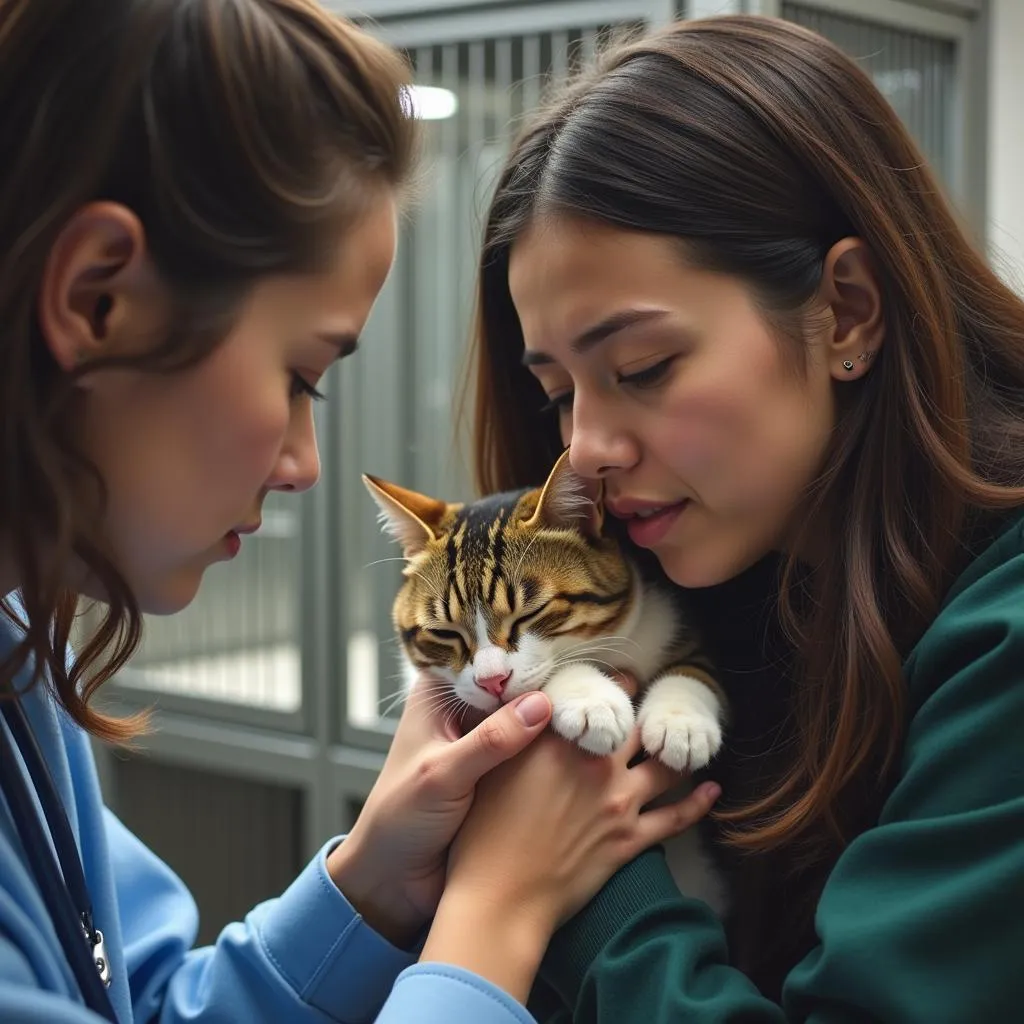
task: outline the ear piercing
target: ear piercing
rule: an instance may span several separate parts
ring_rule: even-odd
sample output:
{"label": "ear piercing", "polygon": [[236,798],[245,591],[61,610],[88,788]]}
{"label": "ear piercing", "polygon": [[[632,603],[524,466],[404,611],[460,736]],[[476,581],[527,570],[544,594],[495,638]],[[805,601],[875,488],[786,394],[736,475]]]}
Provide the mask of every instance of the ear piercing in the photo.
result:
{"label": "ear piercing", "polygon": [[[860,362],[865,363],[870,361],[874,354],[873,350],[866,350],[860,354],[858,358]],[[852,372],[855,368],[854,362],[849,359],[845,359],[842,364],[843,368],[848,372]]]}

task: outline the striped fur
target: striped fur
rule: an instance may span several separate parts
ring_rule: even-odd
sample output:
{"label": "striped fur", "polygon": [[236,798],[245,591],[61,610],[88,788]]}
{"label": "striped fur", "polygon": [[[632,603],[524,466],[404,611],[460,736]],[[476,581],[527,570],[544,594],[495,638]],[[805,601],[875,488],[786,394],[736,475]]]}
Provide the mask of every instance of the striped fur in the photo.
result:
{"label": "striped fur", "polygon": [[[720,748],[726,702],[676,596],[663,582],[645,579],[614,539],[603,535],[600,502],[570,470],[563,455],[544,488],[494,495],[466,505],[450,505],[369,476],[363,479],[380,508],[385,528],[401,542],[408,564],[392,611],[407,663],[410,685],[421,672],[445,681],[460,701],[487,712],[526,690],[543,689],[552,700],[552,728],[594,754],[608,754],[624,742],[638,720],[645,749],[678,771],[702,769]],[[682,892],[704,900],[723,917],[728,905],[728,893],[699,829],[691,829],[664,844],[669,866]],[[632,672],[640,685],[639,712],[609,674],[618,668]],[[500,698],[479,685],[481,678],[510,672]]]}
{"label": "striped fur", "polygon": [[[448,681],[459,700],[486,712],[528,690],[542,689],[553,699],[553,728],[594,753],[609,753],[623,742],[638,718],[647,751],[680,770],[702,768],[720,748],[725,700],[676,599],[665,585],[644,579],[616,541],[602,533],[599,496],[591,495],[562,457],[543,488],[493,495],[465,505],[451,505],[370,477],[363,478],[380,508],[386,528],[401,541],[407,560],[404,582],[394,602],[393,617],[413,679],[421,671]],[[609,675],[618,669],[631,671],[642,689],[639,713]],[[508,675],[499,696],[479,683]]]}

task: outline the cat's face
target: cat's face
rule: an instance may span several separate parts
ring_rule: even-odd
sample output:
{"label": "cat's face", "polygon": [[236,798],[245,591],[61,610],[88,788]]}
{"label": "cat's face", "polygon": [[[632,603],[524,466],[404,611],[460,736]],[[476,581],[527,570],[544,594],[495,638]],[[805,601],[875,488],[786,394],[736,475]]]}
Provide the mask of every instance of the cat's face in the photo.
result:
{"label": "cat's face", "polygon": [[409,661],[416,668],[448,681],[459,699],[486,712],[528,690],[541,689],[554,669],[580,658],[600,664],[610,654],[606,638],[619,632],[636,598],[633,573],[615,541],[600,536],[600,506],[583,492],[584,485],[562,458],[543,489],[492,496],[464,506],[446,504],[367,477],[367,484],[382,510],[385,524],[400,540],[408,560],[404,582],[394,603],[394,622]]}

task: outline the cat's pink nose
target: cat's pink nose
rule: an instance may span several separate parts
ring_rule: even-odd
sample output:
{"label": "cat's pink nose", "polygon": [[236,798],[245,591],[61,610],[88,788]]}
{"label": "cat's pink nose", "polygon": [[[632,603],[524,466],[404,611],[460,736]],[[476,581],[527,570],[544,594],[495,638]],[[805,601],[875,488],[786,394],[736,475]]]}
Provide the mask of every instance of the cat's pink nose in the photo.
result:
{"label": "cat's pink nose", "polygon": [[475,680],[477,686],[493,696],[500,698],[505,688],[506,684],[512,673],[510,672],[480,677]]}

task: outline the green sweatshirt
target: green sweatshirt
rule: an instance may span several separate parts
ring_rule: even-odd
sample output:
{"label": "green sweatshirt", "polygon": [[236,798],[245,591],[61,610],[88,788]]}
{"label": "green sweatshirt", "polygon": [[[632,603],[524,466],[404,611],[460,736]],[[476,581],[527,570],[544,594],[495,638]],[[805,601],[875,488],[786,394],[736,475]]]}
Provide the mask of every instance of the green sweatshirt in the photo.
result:
{"label": "green sweatshirt", "polygon": [[780,1004],[763,996],[748,977],[732,966],[724,929],[707,906],[678,892],[659,850],[649,851],[621,870],[589,905],[554,937],[541,972],[541,982],[557,992],[565,1009],[544,1016],[549,1021],[583,1024],[745,1024],[806,1021],[815,1024],[1011,1024],[1024,1021],[1024,529],[1019,518],[974,561],[951,588],[939,615],[904,663],[912,716],[898,776],[877,824],[844,848],[825,883],[815,916],[816,946],[785,976]]}

